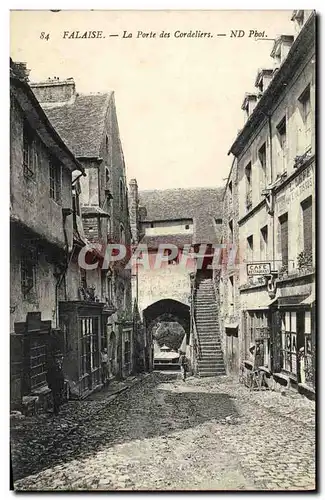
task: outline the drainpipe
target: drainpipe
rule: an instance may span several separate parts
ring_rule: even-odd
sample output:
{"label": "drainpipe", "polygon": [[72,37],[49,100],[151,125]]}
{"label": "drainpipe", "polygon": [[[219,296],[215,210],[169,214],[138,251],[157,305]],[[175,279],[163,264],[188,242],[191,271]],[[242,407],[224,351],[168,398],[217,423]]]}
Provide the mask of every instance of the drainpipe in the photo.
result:
{"label": "drainpipe", "polygon": [[[274,176],[273,167],[274,169],[273,160],[272,139],[272,131],[271,116],[272,115],[268,114],[269,137],[270,145],[270,169],[271,177],[270,182],[271,180],[271,186],[273,183]],[[274,213],[272,216],[272,260],[273,268],[274,270],[275,258],[275,232]]]}
{"label": "drainpipe", "polygon": [[[70,261],[68,254],[68,241],[65,224],[66,218],[69,215],[71,215],[72,211],[71,209],[62,209],[63,217],[63,230],[65,242],[66,250],[66,261],[65,266],[62,272],[56,275],[57,280],[55,288],[55,296],[56,318],[56,327],[59,328],[59,311],[58,294],[59,288],[61,284],[63,279],[65,284],[65,300],[67,299],[67,295],[66,282],[65,278],[68,268]],[[73,255],[73,248],[72,253]]]}

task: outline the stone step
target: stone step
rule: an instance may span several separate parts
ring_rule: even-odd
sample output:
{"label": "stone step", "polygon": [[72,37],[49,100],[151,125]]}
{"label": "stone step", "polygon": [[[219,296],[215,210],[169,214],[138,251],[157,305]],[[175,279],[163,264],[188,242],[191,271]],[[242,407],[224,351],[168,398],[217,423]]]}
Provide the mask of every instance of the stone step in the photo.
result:
{"label": "stone step", "polygon": [[208,376],[221,375],[226,373],[225,370],[226,369],[208,369],[206,370],[204,369],[203,369],[198,370],[198,371],[201,377],[203,374],[204,376]]}
{"label": "stone step", "polygon": [[198,366],[201,367],[212,366],[216,367],[220,367],[224,368],[224,364],[223,360],[215,360],[211,361],[211,358],[207,359],[202,359],[198,360]]}
{"label": "stone step", "polygon": [[220,372],[204,373],[200,373],[197,375],[201,378],[208,377],[215,377],[222,376],[226,375],[226,372],[224,371]]}

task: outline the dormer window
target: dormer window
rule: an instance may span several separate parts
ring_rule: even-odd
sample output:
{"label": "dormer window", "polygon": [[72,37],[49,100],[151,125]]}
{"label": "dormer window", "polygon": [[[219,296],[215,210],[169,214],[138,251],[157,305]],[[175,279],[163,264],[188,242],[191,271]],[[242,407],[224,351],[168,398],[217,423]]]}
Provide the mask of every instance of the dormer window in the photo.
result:
{"label": "dormer window", "polygon": [[292,44],[294,40],[294,37],[290,35],[282,35],[276,39],[274,43],[273,48],[271,52],[271,57],[274,59],[275,63],[275,67],[279,67],[287,56]]}
{"label": "dormer window", "polygon": [[300,30],[304,23],[304,10],[294,10],[292,15],[291,20],[295,22],[295,26]]}
{"label": "dormer window", "polygon": [[244,99],[241,109],[245,111],[245,115],[246,119],[251,115],[256,105],[257,101],[257,96],[256,94],[246,93]]}
{"label": "dormer window", "polygon": [[270,83],[272,79],[273,75],[273,70],[271,69],[260,69],[258,72],[255,82],[255,87],[258,88],[260,94],[264,92]]}

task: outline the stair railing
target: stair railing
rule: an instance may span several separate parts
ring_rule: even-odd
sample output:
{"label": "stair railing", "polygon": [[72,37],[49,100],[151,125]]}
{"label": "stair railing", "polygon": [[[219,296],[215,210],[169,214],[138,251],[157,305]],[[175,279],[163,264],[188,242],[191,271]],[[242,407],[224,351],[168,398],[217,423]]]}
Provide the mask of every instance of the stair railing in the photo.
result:
{"label": "stair railing", "polygon": [[202,355],[201,347],[199,337],[197,330],[195,318],[195,310],[194,303],[195,305],[196,285],[196,276],[194,273],[192,277],[191,275],[191,305],[190,303],[191,326],[193,337],[193,345],[196,358],[197,359],[201,359]]}

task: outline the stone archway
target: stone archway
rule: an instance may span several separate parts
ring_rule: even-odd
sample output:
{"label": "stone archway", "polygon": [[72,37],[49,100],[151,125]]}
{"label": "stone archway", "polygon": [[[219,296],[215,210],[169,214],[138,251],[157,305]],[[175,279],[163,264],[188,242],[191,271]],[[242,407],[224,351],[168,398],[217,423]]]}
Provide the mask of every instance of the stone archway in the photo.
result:
{"label": "stone archway", "polygon": [[[173,299],[162,299],[148,306],[143,312],[144,323],[149,334],[154,343],[165,344],[173,350],[177,350],[180,346],[186,332],[187,342],[189,341],[190,327],[190,310],[189,306]],[[158,325],[160,330],[165,329],[160,340],[156,336]],[[169,329],[170,331],[170,335],[165,331]]]}

